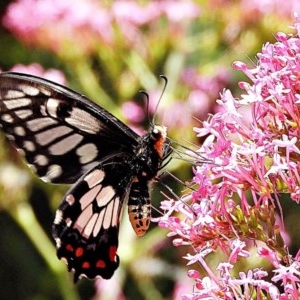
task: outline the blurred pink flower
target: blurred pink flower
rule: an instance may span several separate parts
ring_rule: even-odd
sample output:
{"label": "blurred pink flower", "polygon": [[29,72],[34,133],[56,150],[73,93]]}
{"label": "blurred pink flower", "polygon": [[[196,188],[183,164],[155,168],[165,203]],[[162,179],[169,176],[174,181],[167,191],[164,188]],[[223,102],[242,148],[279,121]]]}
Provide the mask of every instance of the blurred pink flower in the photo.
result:
{"label": "blurred pink flower", "polygon": [[200,13],[200,7],[195,2],[191,1],[182,1],[167,0],[163,1],[159,1],[161,9],[166,15],[169,21],[178,22],[184,20],[191,19],[199,17]]}
{"label": "blurred pink flower", "polygon": [[16,65],[10,69],[11,70],[9,71],[29,74],[37,76],[53,81],[62,85],[66,85],[67,81],[65,76],[60,70],[54,69],[49,69],[45,70],[42,66],[36,63],[34,63],[30,65],[22,65],[20,64]]}
{"label": "blurred pink flower", "polygon": [[240,3],[242,11],[258,15],[258,13],[262,15],[264,15],[274,13],[288,17],[291,17],[294,11],[299,11],[300,7],[300,4],[298,0],[289,0],[284,4],[286,5],[282,5],[282,1],[278,0],[256,0],[252,1],[242,0]]}
{"label": "blurred pink flower", "polygon": [[132,123],[138,123],[142,121],[145,117],[145,113],[144,109],[135,102],[133,101],[126,101],[122,106],[122,111],[124,116]]}
{"label": "blurred pink flower", "polygon": [[111,8],[113,16],[119,24],[125,23],[129,23],[134,24],[139,26],[153,21],[162,14],[159,8],[159,4],[155,1],[146,3],[147,4],[142,5],[135,1],[126,1],[114,1]]}
{"label": "blurred pink flower", "polygon": [[[146,24],[150,24],[154,25],[155,20],[160,17],[167,16],[170,22],[177,22],[194,18],[198,16],[199,9],[198,5],[190,1],[154,1],[143,5],[134,1],[127,1],[121,0],[112,2],[112,4],[106,6],[99,1],[93,0],[79,0],[75,1],[67,0],[62,1],[56,0],[46,0],[42,1],[34,0],[18,0],[9,5],[6,13],[1,23],[21,40],[26,43],[41,47],[50,49],[55,52],[68,51],[71,53],[88,53],[95,50],[100,43],[107,45],[111,45],[120,39],[119,31],[121,35],[122,44],[130,43],[131,48],[133,42],[141,43],[143,34],[142,27]],[[152,29],[156,30],[155,25]]]}
{"label": "blurred pink flower", "polygon": [[94,284],[95,286],[96,293],[91,300],[103,299],[107,299],[108,295],[109,295],[109,299],[112,299],[125,300],[126,298],[122,290],[121,281],[120,277],[114,276],[109,280],[105,280],[101,278],[97,279]]}
{"label": "blurred pink flower", "polygon": [[106,42],[110,42],[112,33],[110,24],[111,18],[107,12],[101,7],[100,3],[94,0],[79,0],[75,1],[67,0],[63,1],[55,0],[46,0],[42,1],[32,0],[19,0],[10,4],[2,21],[3,25],[14,33],[18,38],[27,43],[49,48],[56,52],[67,46],[71,46],[75,49],[80,49],[84,51],[89,51],[97,39],[101,39]]}

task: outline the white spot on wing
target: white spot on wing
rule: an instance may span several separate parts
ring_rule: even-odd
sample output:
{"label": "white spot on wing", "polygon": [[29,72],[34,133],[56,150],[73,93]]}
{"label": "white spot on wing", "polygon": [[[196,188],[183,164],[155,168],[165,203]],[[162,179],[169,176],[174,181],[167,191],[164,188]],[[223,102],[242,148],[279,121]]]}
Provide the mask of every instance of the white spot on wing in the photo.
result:
{"label": "white spot on wing", "polygon": [[12,100],[8,100],[2,101],[9,110],[18,108],[30,105],[31,104],[31,100],[28,98],[18,98],[20,99]]}
{"label": "white spot on wing", "polygon": [[13,117],[9,114],[3,114],[1,117],[1,118],[4,122],[11,123],[14,121]]}
{"label": "white spot on wing", "polygon": [[18,126],[14,128],[14,131],[16,135],[21,136],[25,136],[26,134],[26,132],[24,128],[20,126]]}
{"label": "white spot on wing", "polygon": [[35,158],[35,163],[41,166],[46,166],[49,162],[46,156],[39,154],[40,155],[36,155]]}
{"label": "white spot on wing", "polygon": [[31,96],[35,96],[39,94],[39,89],[29,85],[22,84],[22,85],[17,86],[26,94]]}
{"label": "white spot on wing", "polygon": [[94,213],[92,217],[88,222],[84,230],[83,235],[84,237],[89,238],[92,232],[98,217],[98,216],[99,215]]}
{"label": "white spot on wing", "polygon": [[51,125],[57,124],[57,121],[53,119],[49,118],[37,118],[27,121],[26,124],[27,128],[31,131],[34,132],[38,131]]}
{"label": "white spot on wing", "polygon": [[97,236],[102,226],[103,222],[104,215],[105,213],[105,209],[103,209],[100,213],[96,223],[94,227],[93,234],[94,237]]}
{"label": "white spot on wing", "polygon": [[60,224],[63,219],[63,214],[61,210],[59,208],[56,212],[54,221],[52,222],[55,224]]}
{"label": "white spot on wing", "polygon": [[48,90],[42,87],[39,87],[40,92],[45,95],[48,96],[52,95],[50,94],[52,93]]}
{"label": "white spot on wing", "polygon": [[92,205],[89,205],[86,209],[82,211],[82,212],[76,221],[73,227],[77,229],[78,229],[79,232],[82,233],[82,231],[85,227],[88,221],[89,221],[93,214]]}
{"label": "white spot on wing", "polygon": [[79,201],[81,205],[81,209],[83,210],[94,200],[96,196],[99,192],[101,188],[101,186],[99,185],[91,189],[81,197]]}
{"label": "white spot on wing", "polygon": [[10,134],[6,134],[7,138],[11,141],[14,141],[15,139],[15,137],[14,136]]}
{"label": "white spot on wing", "polygon": [[82,140],[84,138],[80,135],[78,134],[74,134],[70,136],[65,138],[62,140],[54,144],[49,147],[49,153],[55,155],[62,155],[68,152],[78,145]]}
{"label": "white spot on wing", "polygon": [[103,222],[103,227],[104,229],[108,229],[111,225],[113,214],[114,201],[113,201],[109,203],[106,208],[105,213],[104,219]]}
{"label": "white spot on wing", "polygon": [[54,164],[52,166],[51,164],[48,168],[47,175],[46,173],[45,177],[42,177],[42,180],[46,181],[46,182],[50,180],[50,181],[55,178],[59,177],[62,173],[62,169],[60,165]]}
{"label": "white spot on wing", "polygon": [[75,199],[73,195],[72,194],[68,194],[65,199],[66,202],[71,206],[75,203]]}
{"label": "white spot on wing", "polygon": [[87,144],[83,145],[76,150],[76,154],[79,156],[79,160],[81,164],[85,164],[90,162],[94,160],[97,156],[98,154],[98,150],[96,146],[92,143]]}
{"label": "white spot on wing", "polygon": [[57,249],[59,249],[61,246],[61,239],[59,238],[55,238],[55,241]]}
{"label": "white spot on wing", "polygon": [[24,141],[23,144],[23,146],[27,151],[32,152],[36,150],[35,144],[31,141]]}
{"label": "white spot on wing", "polygon": [[115,196],[115,192],[111,186],[105,186],[107,187],[103,187],[100,192],[97,196],[96,198],[98,206],[101,207],[107,205],[110,200]]}
{"label": "white spot on wing", "polygon": [[59,127],[55,127],[48,130],[46,130],[35,135],[36,140],[39,144],[43,146],[48,144],[58,138],[71,132],[72,130],[71,128],[64,126],[57,126]]}
{"label": "white spot on wing", "polygon": [[65,221],[67,226],[70,227],[71,227],[72,223],[72,220],[70,218],[66,218]]}
{"label": "white spot on wing", "polygon": [[13,112],[21,119],[25,119],[33,114],[33,112],[32,111],[28,109],[23,109],[25,110],[17,110]]}
{"label": "white spot on wing", "polygon": [[119,217],[118,213],[119,214],[120,198],[118,197],[116,197],[114,201],[113,215],[112,218],[112,226],[117,226],[120,220],[119,221]]}
{"label": "white spot on wing", "polygon": [[59,100],[51,98],[49,98],[46,104],[47,110],[49,114],[50,116],[51,114],[51,116],[56,118],[57,116],[57,110],[59,106],[60,102]]}
{"label": "white spot on wing", "polygon": [[98,169],[96,169],[94,170],[86,176],[85,177],[84,179],[87,183],[89,187],[90,188],[94,187],[97,184],[101,183],[103,179],[105,174],[102,170]]}
{"label": "white spot on wing", "polygon": [[46,108],[45,105],[41,105],[40,108],[40,112],[43,116],[47,116]]}
{"label": "white spot on wing", "polygon": [[24,97],[26,95],[22,92],[17,90],[8,90],[6,93],[5,98],[8,99],[12,99]]}
{"label": "white spot on wing", "polygon": [[71,125],[85,132],[92,134],[97,134],[99,131],[101,127],[99,120],[87,112],[81,109],[77,108],[73,108],[70,114],[70,117],[66,118],[65,121]]}

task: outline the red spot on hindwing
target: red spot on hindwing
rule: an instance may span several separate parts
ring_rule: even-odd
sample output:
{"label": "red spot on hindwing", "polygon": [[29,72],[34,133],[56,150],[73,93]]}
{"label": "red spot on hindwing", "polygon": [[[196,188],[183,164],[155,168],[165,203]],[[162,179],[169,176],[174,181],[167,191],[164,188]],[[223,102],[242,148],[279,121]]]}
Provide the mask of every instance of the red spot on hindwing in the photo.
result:
{"label": "red spot on hindwing", "polygon": [[90,267],[90,263],[86,261],[87,262],[82,263],[82,268],[85,269],[89,269]]}
{"label": "red spot on hindwing", "polygon": [[109,257],[111,261],[115,261],[116,259],[117,247],[115,246],[111,246],[109,249]]}
{"label": "red spot on hindwing", "polygon": [[78,257],[82,256],[84,252],[84,249],[82,247],[78,247],[75,252],[75,256]]}
{"label": "red spot on hindwing", "polygon": [[72,245],[71,244],[67,244],[65,248],[66,250],[72,252],[74,249]]}
{"label": "red spot on hindwing", "polygon": [[106,265],[105,261],[101,260],[98,260],[96,264],[96,267],[99,268],[105,268],[106,266]]}

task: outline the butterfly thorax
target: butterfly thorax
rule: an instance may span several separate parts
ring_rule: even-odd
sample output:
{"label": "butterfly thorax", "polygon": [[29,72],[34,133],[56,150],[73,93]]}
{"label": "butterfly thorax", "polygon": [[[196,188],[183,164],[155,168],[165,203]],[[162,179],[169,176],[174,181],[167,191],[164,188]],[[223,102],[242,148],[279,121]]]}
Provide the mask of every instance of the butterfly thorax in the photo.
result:
{"label": "butterfly thorax", "polygon": [[140,178],[144,178],[147,180],[153,179],[156,175],[160,167],[163,160],[164,151],[167,132],[167,128],[164,126],[155,125],[148,133],[140,138],[138,145],[135,150],[135,155],[134,159],[138,167],[135,167],[136,172],[136,176]]}

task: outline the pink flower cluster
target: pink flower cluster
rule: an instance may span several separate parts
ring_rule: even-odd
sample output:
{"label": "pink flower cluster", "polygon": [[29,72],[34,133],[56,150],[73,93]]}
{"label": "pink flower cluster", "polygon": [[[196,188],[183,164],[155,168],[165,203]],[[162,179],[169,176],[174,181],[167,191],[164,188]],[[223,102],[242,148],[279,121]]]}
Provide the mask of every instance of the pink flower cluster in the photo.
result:
{"label": "pink flower cluster", "polygon": [[[299,254],[293,256],[288,249],[289,243],[284,227],[284,212],[281,205],[280,193],[291,195],[289,200],[299,203],[300,197],[300,105],[300,23],[296,20],[295,27],[296,35],[277,33],[275,44],[267,43],[257,56],[258,60],[257,65],[251,68],[240,62],[235,62],[233,66],[248,76],[252,83],[241,82],[240,86],[246,93],[239,98],[234,98],[230,90],[225,90],[217,102],[221,110],[203,123],[201,128],[195,128],[198,137],[205,137],[205,141],[199,149],[188,153],[194,164],[194,177],[190,186],[191,192],[179,199],[166,200],[160,205],[165,213],[159,222],[160,227],[169,229],[168,236],[173,237],[174,246],[189,246],[185,258],[195,268],[188,271],[188,276],[196,282],[192,293],[184,295],[183,299],[300,299],[300,261]],[[252,112],[250,117],[242,114],[247,110]]]}

